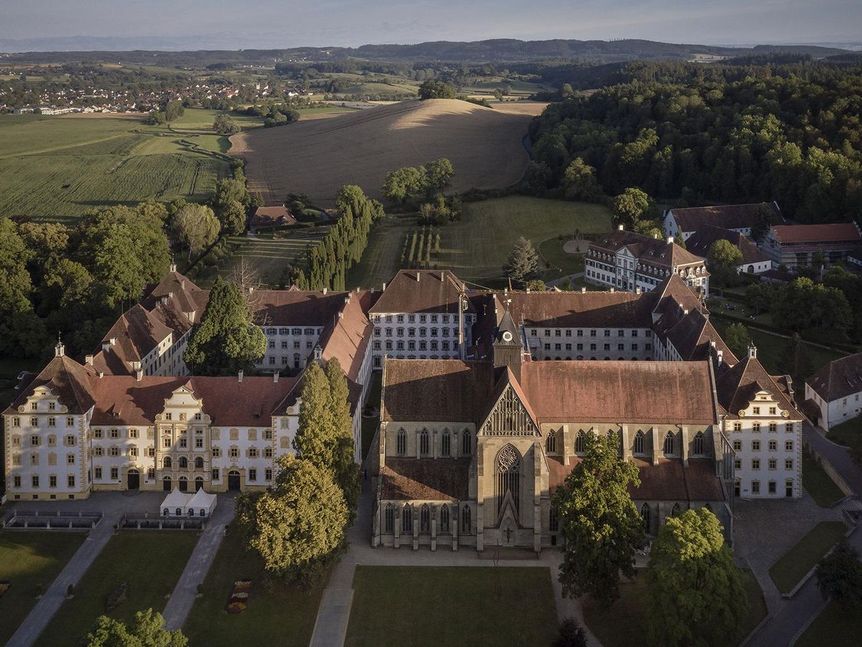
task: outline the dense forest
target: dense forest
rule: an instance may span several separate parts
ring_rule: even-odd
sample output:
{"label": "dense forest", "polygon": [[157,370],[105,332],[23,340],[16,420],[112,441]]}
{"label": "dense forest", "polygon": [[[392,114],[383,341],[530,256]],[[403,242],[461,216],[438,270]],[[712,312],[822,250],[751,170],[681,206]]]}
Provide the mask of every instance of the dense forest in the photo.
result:
{"label": "dense forest", "polygon": [[691,204],[713,201],[729,202],[777,200],[786,216],[804,222],[825,222],[857,218],[862,210],[862,67],[804,61],[784,64],[746,62],[709,66],[678,63],[635,63],[615,72],[625,81],[590,93],[562,92],[569,97],[550,106],[531,126],[534,164],[529,175],[535,191],[564,189],[566,169],[578,158],[595,169],[597,179],[606,195],[619,194],[626,187],[640,187],[656,199]]}

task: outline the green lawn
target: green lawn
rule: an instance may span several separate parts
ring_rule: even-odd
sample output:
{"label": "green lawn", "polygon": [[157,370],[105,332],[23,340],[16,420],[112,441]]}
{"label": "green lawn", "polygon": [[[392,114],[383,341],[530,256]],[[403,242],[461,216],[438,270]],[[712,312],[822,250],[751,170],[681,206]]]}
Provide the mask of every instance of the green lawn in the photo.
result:
{"label": "green lawn", "polygon": [[354,596],[345,646],[409,645],[413,647],[448,645],[549,645],[557,633],[557,620],[549,570],[545,568],[443,567],[379,567],[357,566],[354,581]]}
{"label": "green lawn", "polygon": [[0,644],[5,644],[37,601],[35,594],[37,586],[45,591],[83,541],[87,533],[43,532],[19,532],[7,531],[0,533],[0,581],[9,581],[12,585],[0,599]]}
{"label": "green lawn", "polygon": [[794,546],[781,557],[769,570],[770,575],[781,593],[789,593],[799,582],[817,563],[833,545],[843,537],[847,529],[842,521],[820,522]]}
{"label": "green lawn", "polygon": [[[622,583],[620,589],[620,598],[608,609],[603,609],[588,600],[584,606],[585,622],[604,647],[625,647],[644,644],[647,624],[647,592],[646,578],[643,573],[633,581]],[[759,623],[766,616],[767,610],[762,593],[753,575],[747,570],[741,570],[749,601],[749,613],[745,620],[739,627],[735,636],[728,639],[728,647],[739,644]]]}
{"label": "green lawn", "polygon": [[[205,645],[209,647],[247,645],[304,646],[308,644],[315,623],[318,605],[325,583],[325,578],[307,591],[269,580],[259,558],[245,549],[241,534],[232,526],[225,538],[203,586],[203,595],[196,602],[183,628],[192,645]],[[247,609],[239,614],[228,614],[225,609],[234,581],[239,579],[251,579],[253,583]]]}
{"label": "green lawn", "polygon": [[862,614],[844,609],[837,602],[831,601],[800,637],[795,644],[795,647],[858,647],[862,633]]}
{"label": "green lawn", "polygon": [[123,582],[128,583],[127,599],[109,614],[125,622],[133,621],[135,612],[149,608],[162,611],[199,537],[197,532],[126,531],[114,535],[81,581],[74,598],[65,602],[36,644],[47,646],[77,646],[93,627],[98,617],[106,613],[106,599]]}
{"label": "green lawn", "polygon": [[[544,199],[522,196],[510,196],[502,198],[464,204],[462,219],[439,228],[441,236],[441,251],[432,256],[432,267],[452,269],[460,278],[482,285],[499,288],[505,284],[502,269],[517,238],[522,235],[547,252],[551,265],[542,275],[546,280],[582,270],[583,266],[576,256],[564,255],[558,236],[573,237],[577,229],[584,234],[607,232],[611,230],[611,215],[607,208],[601,205]],[[362,260],[348,275],[348,287],[366,287],[377,286],[390,279],[400,267],[401,252],[405,235],[415,227],[415,219],[410,217],[388,219],[376,225]]]}
{"label": "green lawn", "polygon": [[858,417],[835,426],[826,435],[827,439],[839,444],[849,447],[858,451],[862,452],[862,417]]}
{"label": "green lawn", "polygon": [[571,254],[564,251],[564,246],[570,237],[563,238],[555,237],[544,241],[537,247],[542,260],[543,280],[547,281],[568,275],[583,272],[585,267],[583,254]]}
{"label": "green lawn", "polygon": [[820,507],[830,507],[846,496],[825,471],[815,457],[807,451],[803,451],[803,486]]}

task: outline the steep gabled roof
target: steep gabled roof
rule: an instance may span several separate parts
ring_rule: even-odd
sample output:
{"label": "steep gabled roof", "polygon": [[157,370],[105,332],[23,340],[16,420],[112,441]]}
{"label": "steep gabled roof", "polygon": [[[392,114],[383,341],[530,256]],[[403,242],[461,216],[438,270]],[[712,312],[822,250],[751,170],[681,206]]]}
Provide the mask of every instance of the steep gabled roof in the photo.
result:
{"label": "steep gabled roof", "polygon": [[831,361],[822,367],[812,376],[805,381],[820,397],[829,402],[857,393],[862,391],[862,352]]}
{"label": "steep gabled roof", "polygon": [[[138,303],[120,316],[102,340],[103,348],[94,358],[94,366],[98,371],[114,373],[127,373],[132,370],[131,362],[139,362],[169,336],[173,331],[155,311],[149,311]],[[104,345],[109,345],[108,351],[104,350]]]}
{"label": "steep gabled roof", "polygon": [[679,208],[673,208],[671,212],[681,231],[695,231],[705,226],[711,225],[727,229],[737,229],[750,228],[764,220],[764,210],[771,210],[777,217],[781,218],[781,214],[774,203],[750,203],[746,204],[726,205],[717,205],[701,207]]}
{"label": "steep gabled roof", "polygon": [[607,253],[616,253],[624,247],[642,263],[674,269],[680,266],[691,265],[703,263],[704,259],[684,249],[675,243],[629,231],[617,230],[601,236],[591,243],[588,254],[603,251]]}
{"label": "steep gabled roof", "polygon": [[693,310],[682,317],[664,333],[665,338],[669,339],[683,360],[699,360],[710,359],[710,347],[714,343],[717,350],[722,352],[724,363],[730,366],[736,364],[738,360],[709,320],[707,316],[698,310]]}
{"label": "steep gabled roof", "polygon": [[371,313],[414,313],[433,312],[458,314],[459,308],[459,298],[465,291],[465,285],[449,270],[400,270],[386,287],[382,295],[370,310]]}
{"label": "steep gabled roof", "polygon": [[782,387],[777,378],[770,375],[756,357],[748,356],[729,369],[723,372],[717,379],[717,394],[720,405],[724,408],[730,418],[737,418],[739,411],[746,408],[754,399],[757,392],[764,391],[770,394],[776,401],[780,408],[789,412],[791,419],[798,419],[802,417],[789,398],[786,386]]}
{"label": "steep gabled roof", "polygon": [[776,225],[771,228],[772,235],[782,244],[806,243],[862,243],[862,235],[857,225],[852,223],[809,224],[795,225]]}
{"label": "steep gabled roof", "polygon": [[344,297],[343,307],[325,328],[320,338],[321,356],[324,360],[337,359],[348,379],[355,383],[359,378],[360,369],[368,348],[373,331],[373,326],[366,316],[362,306],[363,299],[361,293],[347,293]]}
{"label": "steep gabled roof", "polygon": [[92,371],[65,355],[57,355],[32,379],[28,385],[22,388],[12,403],[7,409],[5,413],[18,413],[18,409],[34,392],[36,388],[43,386],[50,389],[57,397],[61,404],[67,408],[69,413],[76,414],[86,413],[95,403],[91,387],[91,379],[94,375]]}
{"label": "steep gabled roof", "polygon": [[696,230],[686,241],[687,249],[693,253],[703,257],[707,257],[712,244],[719,240],[728,240],[740,250],[742,257],[740,264],[758,263],[771,260],[768,256],[758,248],[754,242],[739,232],[711,225],[707,225]]}
{"label": "steep gabled roof", "polygon": [[254,290],[248,298],[249,304],[254,311],[255,321],[260,326],[303,326],[326,327],[344,306],[348,292],[316,291],[307,291],[295,289],[288,290]]}
{"label": "steep gabled roof", "polygon": [[605,328],[626,327],[646,328],[651,325],[650,313],[653,303],[653,296],[624,292],[591,292],[510,292],[505,295],[496,294],[498,299],[511,301],[509,310],[514,321],[528,326],[545,327]]}
{"label": "steep gabled roof", "polygon": [[657,315],[663,314],[671,310],[706,310],[698,297],[687,283],[678,275],[674,273],[669,276],[650,293],[656,295],[652,312]]}

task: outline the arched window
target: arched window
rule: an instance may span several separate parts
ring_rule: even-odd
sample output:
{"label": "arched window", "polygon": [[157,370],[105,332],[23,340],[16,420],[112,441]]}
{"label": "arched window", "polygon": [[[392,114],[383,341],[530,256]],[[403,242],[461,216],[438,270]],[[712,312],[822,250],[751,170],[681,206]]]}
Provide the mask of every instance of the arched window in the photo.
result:
{"label": "arched window", "polygon": [[413,514],[412,507],[408,504],[403,507],[402,512],[402,516],[401,520],[402,524],[402,534],[412,534],[413,522]]}
{"label": "arched window", "polygon": [[384,529],[386,533],[392,533],[394,529],[394,508],[391,504],[387,504],[384,515]]}
{"label": "arched window", "polygon": [[704,455],[704,436],[702,432],[698,432],[694,437],[692,454],[697,455]]}
{"label": "arched window", "polygon": [[170,456],[166,456],[163,460],[163,467],[166,469],[170,469],[172,466],[172,460]]}
{"label": "arched window", "polygon": [[194,510],[193,508],[189,508],[187,511],[187,515],[190,516],[194,516],[195,514]]}
{"label": "arched window", "polygon": [[400,429],[397,434],[397,456],[406,456],[407,436],[406,432],[404,429]]}
{"label": "arched window", "polygon": [[206,515],[206,510],[203,508],[202,508],[199,513],[200,518],[201,517],[205,517]]}
{"label": "arched window", "polygon": [[462,509],[462,517],[461,530],[462,534],[468,535],[472,533],[471,510],[469,504],[465,504]]}
{"label": "arched window", "polygon": [[430,452],[429,434],[427,430],[422,430],[419,435],[420,453],[421,456],[428,456]]}
{"label": "arched window", "polygon": [[549,520],[549,531],[554,532],[558,532],[559,528],[558,516],[556,508],[553,504],[550,509]]}
{"label": "arched window", "polygon": [[440,511],[440,533],[449,533],[450,514],[448,505],[442,505]]}
{"label": "arched window", "polygon": [[635,435],[633,453],[637,455],[643,455],[645,452],[645,436],[643,432],[639,430]]}
{"label": "arched window", "polygon": [[521,456],[511,444],[507,444],[498,452],[495,462],[496,480],[495,478],[497,508],[498,514],[507,496],[511,498],[517,512],[519,504]]}
{"label": "arched window", "polygon": [[424,504],[420,510],[420,533],[426,534],[430,533],[430,509],[428,504]]}
{"label": "arched window", "polygon": [[451,454],[451,435],[449,429],[444,429],[441,439],[441,456],[445,457],[449,457]]}
{"label": "arched window", "polygon": [[650,535],[651,525],[651,512],[648,504],[644,503],[641,508],[641,514],[645,533]]}
{"label": "arched window", "polygon": [[546,452],[551,453],[556,453],[556,446],[557,436],[556,432],[552,430],[548,434],[546,440]]}
{"label": "arched window", "polygon": [[462,434],[462,441],[461,454],[465,456],[470,456],[472,453],[472,444],[471,435],[469,430],[465,429]]}
{"label": "arched window", "polygon": [[678,502],[674,504],[671,512],[671,516],[679,516],[681,512],[681,507],[679,503]]}
{"label": "arched window", "polygon": [[182,492],[187,492],[188,490],[188,480],[185,476],[181,476],[179,480],[179,490]]}
{"label": "arched window", "polygon": [[203,469],[204,465],[204,459],[201,457],[196,457],[195,460],[195,468],[198,469]]}
{"label": "arched window", "polygon": [[674,436],[672,432],[668,431],[665,437],[663,447],[663,451],[665,455],[674,455]]}
{"label": "arched window", "polygon": [[163,516],[167,517],[168,515],[169,517],[169,510],[168,508],[164,508],[163,511]]}
{"label": "arched window", "polygon": [[586,436],[584,430],[579,430],[576,436],[575,445],[575,454],[583,454],[586,449]]}
{"label": "arched window", "polygon": [[195,478],[195,491],[201,490],[203,487],[204,482],[203,477],[199,476]]}
{"label": "arched window", "polygon": [[182,509],[179,507],[178,506],[175,510],[175,515],[178,516],[182,516]]}
{"label": "arched window", "polygon": [[179,467],[182,469],[186,469],[188,466],[188,459],[185,457],[180,457],[179,462]]}

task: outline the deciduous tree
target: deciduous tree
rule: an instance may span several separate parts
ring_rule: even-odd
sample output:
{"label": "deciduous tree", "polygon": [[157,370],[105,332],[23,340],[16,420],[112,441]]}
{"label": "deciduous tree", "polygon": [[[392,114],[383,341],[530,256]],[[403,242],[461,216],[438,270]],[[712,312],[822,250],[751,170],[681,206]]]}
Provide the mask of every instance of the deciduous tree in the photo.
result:
{"label": "deciduous tree", "polygon": [[217,239],[220,228],[220,224],[211,208],[203,205],[189,203],[180,208],[173,218],[172,227],[177,238],[182,245],[188,248],[188,254],[189,260],[195,254],[199,253],[205,249]]}
{"label": "deciduous tree", "polygon": [[103,615],[98,618],[96,627],[87,637],[87,647],[186,647],[189,641],[180,630],[171,631],[165,628],[165,622],[163,616],[152,609],[136,612],[134,624],[130,627],[115,618]]}
{"label": "deciduous tree", "polygon": [[715,515],[708,508],[689,509],[681,515],[668,517],[652,547],[647,575],[648,597],[648,630],[652,644],[670,647],[696,645],[725,645],[747,614],[748,606],[746,591],[730,550],[725,543],[721,525]]}
{"label": "deciduous tree", "polygon": [[737,358],[742,358],[746,357],[748,350],[747,350],[751,343],[751,338],[747,328],[743,323],[733,323],[727,328],[723,337],[727,345]]}
{"label": "deciduous tree", "polygon": [[601,191],[595,175],[595,169],[586,163],[582,158],[578,157],[573,160],[566,168],[563,178],[563,186],[565,190],[566,197],[573,200],[594,201],[601,195]]}
{"label": "deciduous tree", "polygon": [[846,539],[842,539],[835,547],[831,553],[821,559],[817,567],[816,574],[818,587],[824,598],[831,598],[851,612],[856,612],[862,605],[862,563],[860,563],[858,553],[847,543]]}
{"label": "deciduous tree", "polygon": [[611,205],[617,223],[622,224],[628,227],[634,227],[635,223],[648,214],[651,209],[652,202],[648,195],[640,189],[631,187],[625,189],[622,193],[613,198]]}
{"label": "deciduous tree", "polygon": [[588,593],[606,608],[619,597],[619,574],[630,578],[635,575],[634,564],[635,550],[643,543],[644,535],[643,521],[629,493],[629,488],[640,485],[638,469],[632,462],[620,460],[618,456],[618,439],[586,435],[584,456],[555,493],[553,503],[557,511],[565,544],[559,578],[566,596],[575,597]]}

